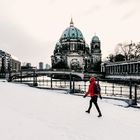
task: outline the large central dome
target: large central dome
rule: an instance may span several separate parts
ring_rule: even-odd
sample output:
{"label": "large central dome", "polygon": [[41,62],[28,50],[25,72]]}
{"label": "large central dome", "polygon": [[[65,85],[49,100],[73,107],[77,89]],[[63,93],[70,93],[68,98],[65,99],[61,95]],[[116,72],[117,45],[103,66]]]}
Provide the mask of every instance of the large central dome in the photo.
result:
{"label": "large central dome", "polygon": [[66,29],[65,30],[62,34],[61,39],[60,37],[60,42],[65,42],[69,40],[70,42],[70,40],[75,41],[79,41],[84,42],[84,38],[82,33],[78,28],[74,27],[74,23],[73,22],[71,18],[71,20],[70,25],[71,26]]}

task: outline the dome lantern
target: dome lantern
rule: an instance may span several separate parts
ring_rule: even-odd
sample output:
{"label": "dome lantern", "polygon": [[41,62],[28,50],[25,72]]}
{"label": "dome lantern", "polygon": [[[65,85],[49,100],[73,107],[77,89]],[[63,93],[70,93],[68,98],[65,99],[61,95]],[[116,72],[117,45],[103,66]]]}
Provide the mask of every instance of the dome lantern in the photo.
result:
{"label": "dome lantern", "polygon": [[74,25],[73,20],[71,17],[70,26],[71,27],[75,26]]}

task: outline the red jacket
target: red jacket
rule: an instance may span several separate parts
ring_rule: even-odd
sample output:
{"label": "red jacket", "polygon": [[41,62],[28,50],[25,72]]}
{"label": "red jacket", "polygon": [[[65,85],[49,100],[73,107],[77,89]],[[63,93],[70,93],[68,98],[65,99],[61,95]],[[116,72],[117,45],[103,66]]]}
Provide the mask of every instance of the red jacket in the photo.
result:
{"label": "red jacket", "polygon": [[92,97],[92,96],[96,96],[98,95],[94,94],[94,88],[93,88],[96,82],[95,83],[95,78],[93,77],[91,77],[89,81],[90,81],[90,83],[88,89],[88,90],[85,94],[86,97],[88,94]]}

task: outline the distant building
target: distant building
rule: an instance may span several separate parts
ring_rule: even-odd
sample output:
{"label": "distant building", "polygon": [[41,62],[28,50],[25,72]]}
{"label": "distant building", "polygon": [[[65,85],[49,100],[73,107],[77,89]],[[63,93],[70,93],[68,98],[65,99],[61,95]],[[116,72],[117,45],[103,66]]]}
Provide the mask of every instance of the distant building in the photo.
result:
{"label": "distant building", "polygon": [[11,66],[10,62],[11,58],[11,55],[4,51],[0,50],[0,62],[1,60],[0,65],[0,69],[1,73],[6,73],[7,72],[9,67]]}
{"label": "distant building", "polygon": [[39,62],[39,69],[42,70],[43,70],[43,62]]}
{"label": "distant building", "polygon": [[48,64],[46,64],[46,70],[50,69],[50,65]]}
{"label": "distant building", "polygon": [[90,48],[86,43],[82,33],[79,29],[75,27],[73,22],[71,18],[70,27],[66,28],[62,34],[59,41],[56,44],[54,51],[54,53],[51,57],[52,67],[54,69],[68,69],[78,71],[83,71],[81,70],[96,72],[100,72],[101,58],[101,44],[98,36],[93,36],[90,44]]}
{"label": "distant building", "polygon": [[11,72],[16,72],[20,70],[21,68],[21,62],[10,54],[4,51],[0,50],[0,77],[5,77],[6,73]]}
{"label": "distant building", "polygon": [[31,63],[27,63],[23,62],[25,63],[21,66],[21,70],[23,71],[26,70],[24,71],[28,70],[26,71],[31,70],[35,70],[37,68],[33,66],[32,67]]}
{"label": "distant building", "polygon": [[19,72],[17,71],[21,70],[21,62],[18,60],[14,58],[11,58],[11,71]]}
{"label": "distant building", "polygon": [[131,80],[129,79],[134,80],[140,80],[140,59],[136,60],[130,60],[126,61],[114,62],[108,62],[102,63],[101,68],[101,72],[105,74],[105,78],[114,79]]}

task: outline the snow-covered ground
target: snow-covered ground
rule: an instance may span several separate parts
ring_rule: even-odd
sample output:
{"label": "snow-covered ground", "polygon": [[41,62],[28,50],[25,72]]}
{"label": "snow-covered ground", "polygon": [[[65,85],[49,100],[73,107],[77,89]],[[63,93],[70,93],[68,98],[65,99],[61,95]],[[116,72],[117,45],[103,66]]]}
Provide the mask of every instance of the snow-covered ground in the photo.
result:
{"label": "snow-covered ground", "polygon": [[89,98],[83,98],[79,96],[75,96],[67,94],[60,94],[66,92],[64,91],[47,90],[32,88],[25,85],[16,84],[5,82],[0,82],[0,140],[140,140],[140,110],[138,109],[122,107],[123,106],[127,106],[127,104],[121,101],[114,101],[102,99],[101,101],[99,98],[99,105],[102,111],[103,117],[99,118],[97,116],[98,114],[94,106],[93,107],[90,114],[85,113],[85,111],[88,107],[89,102]]}

